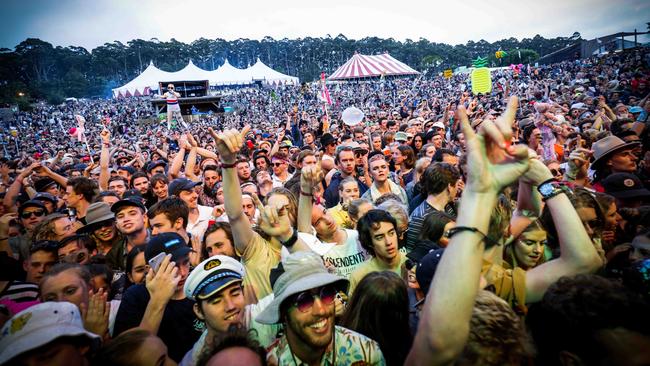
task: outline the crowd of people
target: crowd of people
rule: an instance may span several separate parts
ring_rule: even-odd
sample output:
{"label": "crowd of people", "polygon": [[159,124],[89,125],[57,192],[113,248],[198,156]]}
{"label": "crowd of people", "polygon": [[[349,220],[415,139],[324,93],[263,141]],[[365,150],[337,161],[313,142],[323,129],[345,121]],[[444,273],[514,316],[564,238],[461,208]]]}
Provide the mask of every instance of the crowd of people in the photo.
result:
{"label": "crowd of people", "polygon": [[[171,107],[170,120],[157,114],[148,98],[81,100],[59,105],[38,104],[2,124],[5,157],[0,161],[0,326],[0,364],[33,365],[443,365],[639,365],[650,364],[650,148],[648,121],[650,110],[650,50],[639,48],[603,56],[549,65],[492,71],[492,93],[472,95],[468,74],[328,84],[332,104],[324,101],[322,84],[233,89],[222,96],[235,113],[182,116]],[[366,115],[360,123],[343,119],[342,111],[354,105]],[[172,105],[176,97],[172,84],[165,95]]]}

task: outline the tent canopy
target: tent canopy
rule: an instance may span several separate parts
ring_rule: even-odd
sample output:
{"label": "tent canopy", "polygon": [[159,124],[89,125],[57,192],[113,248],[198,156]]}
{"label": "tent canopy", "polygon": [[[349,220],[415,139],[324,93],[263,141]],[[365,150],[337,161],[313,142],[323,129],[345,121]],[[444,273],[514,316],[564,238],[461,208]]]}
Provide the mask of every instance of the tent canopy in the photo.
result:
{"label": "tent canopy", "polygon": [[415,75],[420,74],[416,70],[401,62],[391,56],[387,53],[372,56],[355,53],[349,60],[335,71],[327,80],[340,80],[360,78],[386,76],[392,76]]}
{"label": "tent canopy", "polygon": [[256,81],[262,81],[269,84],[278,83],[290,83],[296,85],[300,82],[298,78],[283,74],[267,66],[258,58],[256,64],[245,69],[240,69],[233,66],[226,59],[223,65],[212,71],[203,70],[197,66],[190,60],[184,68],[175,72],[167,72],[159,69],[153,65],[153,62],[139,75],[128,83],[118,88],[113,89],[114,97],[130,96],[137,95],[148,95],[150,91],[158,89],[158,83],[162,81],[172,81],[176,80],[191,81],[195,81],[208,80],[210,85],[242,85],[251,84]]}

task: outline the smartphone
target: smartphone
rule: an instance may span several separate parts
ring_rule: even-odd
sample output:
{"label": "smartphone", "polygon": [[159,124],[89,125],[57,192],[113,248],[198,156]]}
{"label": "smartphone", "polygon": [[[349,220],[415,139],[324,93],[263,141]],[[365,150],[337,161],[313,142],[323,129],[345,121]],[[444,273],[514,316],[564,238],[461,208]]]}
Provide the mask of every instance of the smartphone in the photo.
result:
{"label": "smartphone", "polygon": [[167,253],[163,252],[161,252],[153,258],[148,261],[149,265],[156,273],[162,262],[167,255]]}

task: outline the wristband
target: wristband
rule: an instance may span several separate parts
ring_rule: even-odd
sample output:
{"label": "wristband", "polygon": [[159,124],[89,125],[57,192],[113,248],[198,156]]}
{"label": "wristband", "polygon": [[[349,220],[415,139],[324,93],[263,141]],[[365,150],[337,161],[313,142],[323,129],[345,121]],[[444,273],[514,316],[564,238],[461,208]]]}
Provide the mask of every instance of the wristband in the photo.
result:
{"label": "wristband", "polygon": [[227,169],[235,167],[238,163],[236,160],[235,162],[230,164],[222,163],[221,166],[222,169]]}
{"label": "wristband", "polygon": [[479,230],[477,228],[465,226],[457,226],[452,228],[445,233],[445,237],[450,238],[461,232],[467,231],[479,234],[482,238],[482,239],[487,245],[492,246],[500,245],[500,243],[490,238]]}
{"label": "wristband", "polygon": [[297,242],[298,238],[298,234],[297,230],[293,230],[292,236],[286,241],[280,241],[281,244],[285,247],[289,249],[290,248]]}
{"label": "wristband", "polygon": [[300,195],[309,197],[313,197],[313,193],[309,193],[305,192],[301,189],[300,190]]}

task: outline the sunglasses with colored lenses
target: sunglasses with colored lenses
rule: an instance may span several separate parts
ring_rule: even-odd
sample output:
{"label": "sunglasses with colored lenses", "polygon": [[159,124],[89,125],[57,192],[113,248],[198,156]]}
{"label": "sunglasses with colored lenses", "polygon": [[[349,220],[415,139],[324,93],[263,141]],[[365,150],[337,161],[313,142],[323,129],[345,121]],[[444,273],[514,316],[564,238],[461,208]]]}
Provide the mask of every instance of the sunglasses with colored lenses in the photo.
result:
{"label": "sunglasses with colored lenses", "polygon": [[275,167],[277,167],[281,166],[285,163],[282,162],[275,162],[271,164]]}
{"label": "sunglasses with colored lenses", "polygon": [[301,293],[297,295],[294,301],[294,305],[300,312],[305,313],[309,311],[313,307],[315,300],[316,296],[318,296],[323,304],[328,305],[332,305],[336,297],[337,292],[334,286],[329,286],[325,286],[321,288],[318,294],[314,294],[310,291],[306,291]]}
{"label": "sunglasses with colored lenses", "polygon": [[27,219],[32,217],[33,216],[38,217],[42,217],[45,213],[45,211],[43,210],[35,210],[37,211],[25,212],[21,213],[20,217],[23,219]]}

